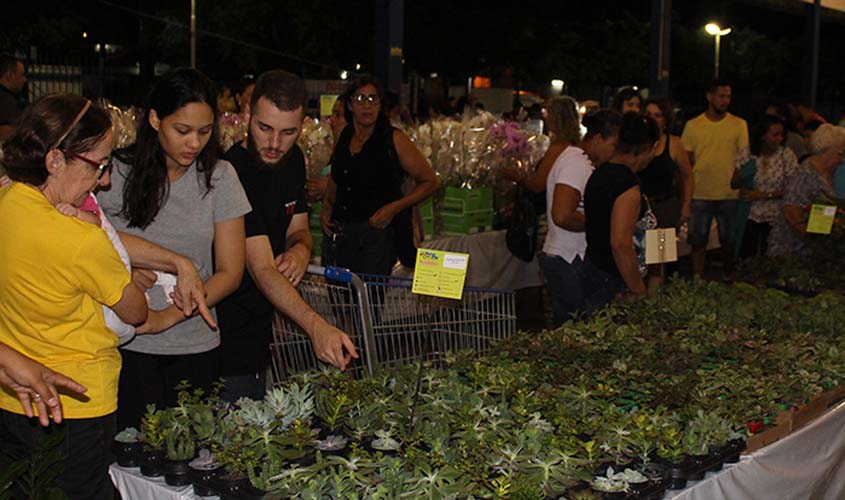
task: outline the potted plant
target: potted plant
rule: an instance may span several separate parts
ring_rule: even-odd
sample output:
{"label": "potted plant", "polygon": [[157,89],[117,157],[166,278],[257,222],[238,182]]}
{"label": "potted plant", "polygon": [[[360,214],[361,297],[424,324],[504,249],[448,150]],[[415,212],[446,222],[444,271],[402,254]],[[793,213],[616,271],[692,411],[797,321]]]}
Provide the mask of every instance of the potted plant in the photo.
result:
{"label": "potted plant", "polygon": [[189,475],[193,488],[194,493],[200,496],[213,496],[215,493],[211,486],[212,482],[217,476],[221,470],[221,466],[215,459],[214,454],[204,447],[199,452],[197,457],[188,463],[190,470]]}
{"label": "potted plant", "polygon": [[689,466],[685,454],[684,436],[676,425],[672,425],[665,428],[662,433],[660,441],[658,445],[658,455],[665,460],[670,468],[670,480],[668,486],[669,489],[684,489],[687,483]]}
{"label": "potted plant", "polygon": [[164,448],[165,438],[162,423],[162,412],[156,409],[154,404],[147,405],[147,411],[141,422],[141,430],[139,439],[142,444],[142,449],[140,463],[140,468],[142,475],[150,477],[156,477],[162,475],[161,465],[165,457]]}
{"label": "potted plant", "polygon": [[189,463],[196,455],[196,449],[190,426],[178,412],[171,408],[164,414],[168,417],[163,419],[165,426],[165,436],[166,458],[163,463],[163,469],[166,483],[172,486],[182,486],[191,483],[188,477],[189,471]]}
{"label": "potted plant", "polygon": [[128,427],[116,435],[114,439],[112,449],[116,457],[118,465],[122,467],[138,467],[140,464],[142,446],[139,440],[140,433],[135,427]]}

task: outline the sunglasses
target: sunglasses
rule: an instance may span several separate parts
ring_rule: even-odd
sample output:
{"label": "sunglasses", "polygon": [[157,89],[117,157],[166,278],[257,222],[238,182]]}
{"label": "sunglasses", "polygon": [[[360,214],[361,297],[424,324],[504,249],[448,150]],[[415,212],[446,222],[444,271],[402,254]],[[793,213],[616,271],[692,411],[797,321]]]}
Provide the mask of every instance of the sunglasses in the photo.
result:
{"label": "sunglasses", "polygon": [[111,173],[113,168],[112,159],[110,158],[101,162],[97,162],[93,160],[73,152],[65,150],[61,148],[56,148],[60,151],[95,168],[98,171],[96,179],[98,182],[103,176],[107,172]]}
{"label": "sunglasses", "polygon": [[379,96],[375,94],[363,95],[365,94],[358,94],[352,97],[352,99],[355,102],[362,104],[365,102],[372,104],[378,103],[380,100]]}

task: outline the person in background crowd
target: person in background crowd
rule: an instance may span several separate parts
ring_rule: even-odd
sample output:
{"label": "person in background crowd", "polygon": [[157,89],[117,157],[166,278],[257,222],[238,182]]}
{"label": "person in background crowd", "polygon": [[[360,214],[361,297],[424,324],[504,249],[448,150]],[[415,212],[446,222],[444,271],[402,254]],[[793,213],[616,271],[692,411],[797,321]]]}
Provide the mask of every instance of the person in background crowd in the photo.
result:
{"label": "person in background crowd", "polygon": [[[429,197],[438,187],[439,181],[434,171],[416,147],[405,134],[391,126],[381,105],[384,95],[379,82],[370,76],[364,75],[352,82],[342,98],[347,103],[346,114],[347,123],[336,145],[332,160],[332,170],[321,214],[321,224],[325,234],[323,254],[328,261],[358,273],[389,275],[408,240],[413,238],[411,223],[410,207]],[[403,195],[401,187],[407,175],[417,183],[409,193]]]}
{"label": "person in background crowd", "polygon": [[14,124],[22,110],[20,105],[19,96],[23,90],[26,80],[26,68],[23,60],[7,54],[0,54],[0,142],[9,137],[14,130]]}
{"label": "person in background crowd", "polygon": [[[331,169],[330,163],[321,171],[319,176],[315,176],[307,179],[306,186],[309,201],[314,202],[322,200],[328,186],[329,177]],[[335,102],[332,108],[332,115],[327,119],[333,135],[333,142],[336,144],[344,127],[346,126],[345,111],[345,107],[343,99],[339,97]]]}
{"label": "person in background crowd", "polygon": [[638,91],[635,87],[622,87],[617,92],[612,99],[611,104],[611,108],[623,114],[629,112],[640,113],[642,108],[642,98]]}
{"label": "person in background crowd", "polygon": [[654,120],[649,117],[627,112],[623,117],[615,151],[608,161],[596,168],[586,185],[584,199],[586,244],[586,263],[584,274],[585,311],[592,312],[609,303],[616,295],[625,291],[635,294],[644,294],[646,289],[643,277],[646,273],[644,254],[644,241],[645,231],[656,227],[657,221],[649,206],[647,198],[642,194],[636,174],[650,162],[654,155],[660,136],[660,130]]}
{"label": "person in background crowd", "polygon": [[248,120],[250,108],[251,97],[255,87],[255,81],[251,74],[242,78],[237,84],[233,86],[231,90],[236,107],[237,112],[244,120]]}
{"label": "person in background crowd", "polygon": [[87,391],[87,388],[67,377],[25,356],[0,341],[0,385],[13,392],[19,400],[24,414],[29,418],[38,417],[41,426],[49,426],[51,421],[57,424],[61,423],[63,418],[61,399],[59,395],[59,389],[82,394]]}
{"label": "person in background crowd", "polygon": [[317,358],[344,370],[351,359],[357,357],[354,345],[346,334],[328,324],[301,299],[295,288],[305,273],[311,254],[312,241],[308,226],[308,206],[305,196],[305,157],[296,142],[301,130],[307,98],[304,81],[287,71],[276,70],[263,73],[257,81],[250,106],[249,133],[244,143],[234,145],[224,156],[234,167],[253,208],[245,217],[247,270],[238,289],[218,305],[221,330],[221,374],[226,382],[221,398],[232,403],[245,396],[258,400],[263,398],[266,390],[266,374],[270,361],[270,345],[272,341],[274,309],[289,317],[309,335]]}
{"label": "person in background crowd", "polygon": [[[135,146],[117,153],[111,190],[99,193],[100,204],[118,231],[142,237],[189,257],[196,265],[204,282],[209,307],[215,305],[237,288],[242,279],[245,257],[244,214],[250,211],[249,203],[233,167],[228,162],[220,160],[216,126],[215,95],[207,77],[193,69],[179,69],[162,76],[154,86],[146,103]],[[120,400],[117,420],[121,427],[136,426],[150,402],[161,408],[176,405],[175,385],[185,379],[194,387],[209,391],[219,374],[218,350],[220,335],[200,317],[187,318],[170,298],[168,277],[133,270],[133,277],[149,295],[151,312],[146,323],[137,329],[138,337],[121,348],[124,364],[120,379]]]}
{"label": "person in background crowd", "polygon": [[[594,169],[589,156],[579,145],[579,116],[576,103],[571,97],[556,97],[547,105],[548,113],[547,119],[557,154],[543,179],[546,183],[546,212],[548,227],[540,263],[545,284],[551,294],[554,327],[559,326],[583,310],[584,294],[581,286],[586,246],[584,231],[585,220],[582,198],[586,184]],[[618,130],[619,115],[613,111],[586,116],[584,121],[588,131],[585,141],[607,140],[613,141]],[[608,153],[596,159],[604,161],[610,158]],[[602,130],[609,131],[608,138],[602,138]],[[545,168],[542,161],[537,172]],[[616,123],[615,131],[612,123],[615,119]]]}
{"label": "person in background crowd", "polygon": [[800,122],[803,126],[804,131],[807,136],[812,135],[812,132],[816,130],[818,126],[827,122],[823,116],[817,112],[804,102],[799,102],[793,105],[800,118]]}
{"label": "person in background crowd", "polygon": [[765,115],[753,130],[749,148],[743,148],[737,156],[736,167],[732,180],[732,187],[740,190],[740,197],[735,224],[736,231],[734,239],[737,243],[736,254],[742,259],[766,254],[768,239],[772,224],[781,217],[783,195],[791,179],[798,169],[798,162],[792,150],[783,146],[785,135],[785,123],[779,116]]}
{"label": "person in background crowd", "polygon": [[332,132],[335,144],[339,138],[342,131],[347,124],[345,116],[346,108],[344,100],[342,98],[338,97],[332,107],[332,113],[328,120]]}
{"label": "person in background crowd", "polygon": [[767,254],[771,256],[783,256],[799,252],[803,249],[810,204],[818,202],[832,202],[837,199],[833,183],[833,173],[842,161],[845,148],[845,129],[828,124],[823,124],[811,135],[809,148],[811,154],[799,167],[796,173],[788,183],[783,199],[782,216],[775,221],[769,238]]}
{"label": "person in background crowd", "polygon": [[228,84],[220,84],[216,99],[216,109],[219,114],[222,114],[227,112],[236,113],[238,109],[232,90]]}
{"label": "person in background crowd", "polygon": [[[148,316],[143,292],[135,283],[105,233],[94,226],[61,214],[54,206],[62,202],[79,207],[95,187],[108,185],[112,138],[110,114],[81,96],[57,93],[38,100],[23,113],[12,136],[5,142],[3,164],[13,183],[0,191],[0,289],[0,343],[52,370],[59,370],[88,389],[83,399],[66,394],[59,395],[64,417],[59,473],[55,483],[70,499],[111,499],[113,488],[107,472],[111,459],[109,447],[114,434],[121,357],[117,349],[118,338],[105,326],[100,304],[109,305],[125,323],[141,324]],[[20,411],[27,398],[15,387],[13,391],[0,390],[0,442],[5,453],[31,451],[48,431],[30,422],[31,409]],[[43,396],[37,393],[32,396],[44,416]],[[13,489],[12,497],[23,498],[23,493]]]}
{"label": "person in background crowd", "polygon": [[[666,99],[648,99],[643,112],[654,120],[661,132],[656,156],[643,170],[638,173],[643,193],[648,199],[652,210],[657,218],[658,228],[678,228],[690,219],[693,190],[692,168],[688,156],[680,138],[670,133],[674,125],[674,114],[671,103]],[[663,265],[654,265],[649,267],[649,287],[658,286],[663,282]]]}
{"label": "person in background crowd", "polygon": [[765,114],[777,116],[783,120],[786,128],[786,133],[784,146],[790,149],[794,154],[799,162],[803,161],[808,153],[805,139],[798,130],[799,114],[792,105],[785,102],[776,101],[766,107]]}
{"label": "person in background crowd", "polygon": [[724,80],[714,79],[706,91],[707,107],[705,112],[687,122],[682,135],[682,142],[689,155],[693,170],[694,186],[691,221],[689,228],[688,239],[692,249],[691,257],[694,276],[703,276],[706,260],[706,253],[713,217],[717,221],[724,266],[724,277],[730,280],[733,270],[733,220],[735,216],[738,192],[730,187],[738,151],[748,146],[748,128],[744,120],[728,112],[731,99],[731,84]]}
{"label": "person in background crowd", "polygon": [[400,95],[393,91],[387,91],[385,95],[385,100],[384,105],[387,116],[391,125],[396,128],[403,129],[411,125],[412,121],[410,114],[406,107],[402,104]]}

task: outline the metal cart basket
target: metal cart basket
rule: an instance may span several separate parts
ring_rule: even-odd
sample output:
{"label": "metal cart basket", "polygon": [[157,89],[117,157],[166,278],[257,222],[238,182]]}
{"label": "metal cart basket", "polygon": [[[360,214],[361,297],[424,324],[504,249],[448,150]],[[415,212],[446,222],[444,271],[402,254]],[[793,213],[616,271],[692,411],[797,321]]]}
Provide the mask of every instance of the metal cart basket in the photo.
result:
{"label": "metal cart basket", "polygon": [[[492,342],[509,337],[516,332],[515,300],[513,292],[466,287],[461,301],[421,296],[411,293],[412,279],[370,275],[356,275],[346,270],[332,267],[309,266],[307,273],[298,286],[298,290],[305,302],[330,323],[348,334],[356,346],[360,357],[349,367],[355,375],[372,374],[384,368],[412,362],[425,355],[430,359],[437,359],[447,352],[472,349],[477,356],[490,350]],[[316,368],[320,363],[315,357],[310,339],[297,324],[277,312],[274,322],[274,337],[271,347],[271,383],[276,386],[291,375]]]}

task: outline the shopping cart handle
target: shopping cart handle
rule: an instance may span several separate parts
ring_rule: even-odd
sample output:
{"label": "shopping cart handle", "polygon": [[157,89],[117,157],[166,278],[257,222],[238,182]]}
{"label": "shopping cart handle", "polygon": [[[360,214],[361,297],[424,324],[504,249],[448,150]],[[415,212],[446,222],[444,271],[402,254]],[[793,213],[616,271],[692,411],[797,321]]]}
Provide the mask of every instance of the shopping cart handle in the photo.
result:
{"label": "shopping cart handle", "polygon": [[343,268],[332,266],[319,266],[309,265],[307,271],[312,274],[321,275],[330,280],[345,283],[351,283],[354,275],[350,270]]}

